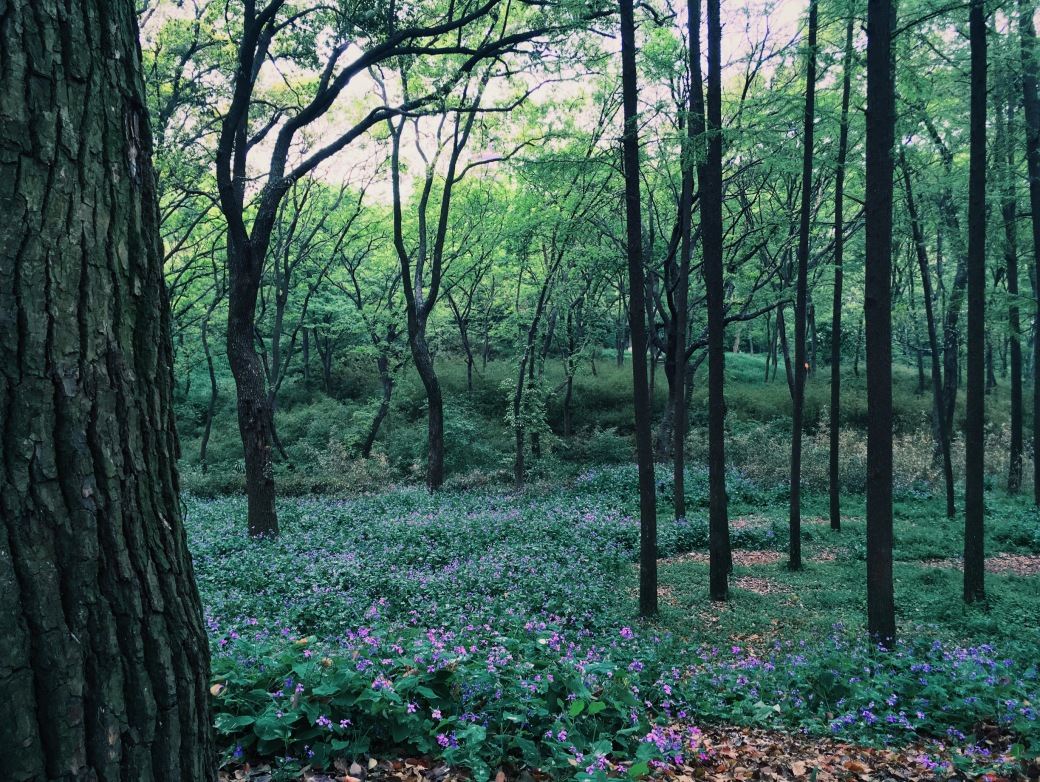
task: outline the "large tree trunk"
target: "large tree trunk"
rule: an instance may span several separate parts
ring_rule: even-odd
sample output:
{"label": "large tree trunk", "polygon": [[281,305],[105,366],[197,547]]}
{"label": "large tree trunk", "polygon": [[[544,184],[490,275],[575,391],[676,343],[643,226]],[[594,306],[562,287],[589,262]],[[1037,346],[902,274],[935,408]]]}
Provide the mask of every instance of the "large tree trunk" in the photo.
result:
{"label": "large tree trunk", "polygon": [[208,697],[209,652],[179,505],[172,395],[170,321],[162,273],[157,202],[133,2],[109,0],[10,0],[4,4],[0,33],[4,67],[0,88],[0,431],[0,522],[4,541],[0,554],[0,778],[10,782],[45,780],[214,780]]}
{"label": "large tree trunk", "polygon": [[867,599],[868,631],[875,642],[890,646],[896,635],[892,557],[893,538],[892,521],[893,454],[892,449],[892,359],[891,294],[893,149],[895,118],[892,40],[895,16],[892,0],[868,0],[866,168],[865,209],[865,305],[867,372],[867,396],[869,409],[867,461]]}
{"label": "large tree trunk", "polygon": [[795,320],[795,349],[790,474],[789,539],[789,570],[801,569],[800,484],[805,383],[807,374],[806,341],[808,269],[813,165],[817,28],[817,1],[810,0],[809,10],[803,144],[802,186],[797,265]]}
{"label": "large tree trunk", "polygon": [[829,467],[829,508],[831,529],[837,530],[841,529],[839,462],[842,335],[842,312],[844,244],[844,215],[843,210],[845,172],[848,148],[849,110],[854,49],[854,18],[851,14],[846,24],[846,35],[843,59],[843,74],[839,137],[835,178],[834,223],[834,285],[832,307]]}
{"label": "large tree trunk", "polygon": [[626,229],[629,293],[629,324],[632,352],[634,416],[640,497],[640,579],[639,602],[641,616],[648,617],[657,614],[657,549],[656,504],[651,425],[651,403],[647,371],[648,336],[647,332],[642,242],[639,164],[637,76],[633,4],[632,0],[621,0],[620,6],[624,132],[622,141],[625,183]]}
{"label": "large tree trunk", "polygon": [[982,0],[971,0],[969,16],[971,60],[970,142],[968,209],[968,304],[965,451],[965,529],[964,552],[964,600],[969,603],[984,599],[984,409],[985,387],[985,331],[984,314],[986,291],[985,245],[986,221],[986,85],[987,81],[985,8]]}
{"label": "large tree trunk", "polygon": [[[1034,260],[1033,280],[1035,286],[1040,285],[1040,100],[1038,96],[1036,48],[1036,37],[1033,19],[1033,3],[1028,0],[1021,0],[1019,23],[1021,39],[1023,101],[1026,129],[1026,154],[1029,177],[1029,187],[1031,218],[1031,235]],[[1033,315],[1034,326],[1032,360],[1033,394],[1033,422],[1034,504],[1040,505],[1040,391],[1040,340],[1037,333],[1040,328],[1040,297],[1036,297]]]}

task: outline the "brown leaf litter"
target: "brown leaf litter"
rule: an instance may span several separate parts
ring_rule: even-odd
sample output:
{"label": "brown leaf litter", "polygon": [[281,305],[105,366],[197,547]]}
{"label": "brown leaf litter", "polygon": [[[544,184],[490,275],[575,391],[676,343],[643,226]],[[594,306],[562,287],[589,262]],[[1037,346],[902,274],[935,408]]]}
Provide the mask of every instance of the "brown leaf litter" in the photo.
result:
{"label": "brown leaf litter", "polygon": [[[1040,575],[1040,555],[1001,553],[985,559],[985,568],[987,572],[1004,575],[1014,575],[1027,577]],[[954,558],[922,560],[921,565],[932,567],[963,569],[963,560],[959,557]]]}
{"label": "brown leaf litter", "polygon": [[[991,774],[969,777],[953,771],[948,752],[921,745],[892,748],[868,748],[830,738],[771,730],[726,726],[704,728],[701,735],[700,752],[685,758],[685,765],[655,769],[649,778],[677,782],[732,782],[736,780],[780,780],[796,782],[928,782],[975,779],[985,782],[1035,782],[1040,770],[1035,764],[1017,769],[1006,776]],[[302,782],[468,782],[471,778],[467,770],[451,768],[431,757],[409,757],[395,759],[337,760],[333,769],[323,772],[305,768],[296,779]],[[271,766],[262,764],[253,766],[247,765],[221,771],[220,782],[271,782]],[[551,775],[535,770],[507,767],[496,770],[495,782],[547,782]],[[611,777],[627,779],[620,769],[612,769]]]}

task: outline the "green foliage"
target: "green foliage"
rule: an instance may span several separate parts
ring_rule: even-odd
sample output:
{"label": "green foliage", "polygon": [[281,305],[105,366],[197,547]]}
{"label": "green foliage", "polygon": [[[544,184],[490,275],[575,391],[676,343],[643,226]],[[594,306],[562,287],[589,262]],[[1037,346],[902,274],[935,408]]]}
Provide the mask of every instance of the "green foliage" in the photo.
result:
{"label": "green foliage", "polygon": [[[188,500],[187,524],[215,653],[216,723],[226,755],[280,757],[283,770],[367,754],[432,752],[484,779],[501,766],[541,768],[559,776],[595,776],[607,760],[627,768],[700,749],[694,725],[715,721],[802,730],[880,745],[935,739],[972,751],[975,725],[992,722],[1020,743],[1023,755],[1040,749],[1036,710],[1040,602],[1033,577],[993,575],[990,604],[969,611],[959,602],[959,571],[924,564],[921,559],[956,555],[957,542],[938,499],[903,503],[896,516],[896,580],[904,644],[882,655],[861,642],[863,510],[850,500],[844,530],[835,534],[809,515],[827,498],[807,496],[804,570],[792,574],[781,562],[744,565],[741,552],[783,551],[785,501],[747,486],[733,501],[731,517],[737,554],[731,602],[715,609],[707,598],[706,563],[699,557],[708,542],[703,510],[680,522],[660,519],[662,611],[658,624],[634,626],[638,526],[630,514],[636,475],[631,466],[588,469],[573,483],[519,496],[485,488],[436,494],[407,487],[348,500],[308,499],[282,503],[283,535],[275,540],[249,541],[241,522],[245,504],[240,499]],[[1016,550],[1021,531],[1037,518],[1024,501],[993,494],[989,551]],[[705,480],[696,470],[689,475],[692,500],[705,496]]]}

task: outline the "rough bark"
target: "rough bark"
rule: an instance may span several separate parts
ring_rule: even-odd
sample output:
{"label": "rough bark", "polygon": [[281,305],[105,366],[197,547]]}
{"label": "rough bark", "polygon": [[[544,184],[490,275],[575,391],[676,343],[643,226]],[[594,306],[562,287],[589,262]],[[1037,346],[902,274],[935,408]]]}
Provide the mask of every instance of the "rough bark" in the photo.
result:
{"label": "rough bark", "polygon": [[14,782],[34,780],[214,780],[208,697],[208,647],[178,500],[177,441],[173,423],[170,317],[162,273],[157,201],[133,2],[9,0],[0,15],[0,214],[0,528],[0,778]]}
{"label": "rough bark", "polygon": [[631,337],[633,380],[633,398],[640,499],[640,578],[639,603],[641,616],[648,617],[657,614],[657,549],[656,504],[651,424],[651,403],[647,371],[648,338],[646,321],[645,282],[642,253],[641,205],[640,200],[637,81],[633,0],[621,0],[620,5],[624,131],[622,142],[625,184],[626,231],[629,292],[629,329]]}
{"label": "rough bark", "polygon": [[867,599],[868,631],[875,642],[890,646],[896,635],[892,562],[893,531],[892,491],[893,481],[892,433],[892,358],[891,297],[893,144],[895,123],[894,88],[894,69],[892,43],[895,13],[891,0],[869,0],[867,22],[867,105],[865,215],[865,303],[867,371],[867,398],[871,414],[868,425],[867,470]]}

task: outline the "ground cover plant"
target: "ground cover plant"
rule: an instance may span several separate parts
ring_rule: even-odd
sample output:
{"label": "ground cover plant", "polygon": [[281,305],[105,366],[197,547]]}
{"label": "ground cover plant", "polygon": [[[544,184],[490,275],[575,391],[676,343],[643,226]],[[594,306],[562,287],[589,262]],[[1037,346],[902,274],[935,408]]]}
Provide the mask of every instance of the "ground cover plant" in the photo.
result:
{"label": "ground cover plant", "polygon": [[[686,521],[661,520],[661,615],[656,623],[634,623],[638,526],[631,513],[632,467],[601,467],[556,490],[515,495],[495,488],[430,494],[416,487],[346,499],[298,499],[281,506],[285,534],[274,540],[250,541],[241,530],[242,499],[187,500],[189,530],[214,653],[216,723],[227,762],[276,756],[283,772],[378,752],[431,753],[484,779],[504,767],[592,777],[646,772],[661,763],[699,762],[701,725],[734,724],[795,730],[876,745],[937,741],[936,757],[975,768],[1012,763],[1040,749],[1036,708],[1040,689],[1035,650],[1040,647],[1040,596],[1036,573],[995,575],[999,585],[987,607],[967,609],[957,599],[957,572],[940,564],[956,554],[955,539],[935,500],[918,501],[899,515],[896,577],[903,638],[895,650],[878,656],[862,635],[863,526],[854,505],[841,534],[809,521],[806,526],[807,567],[796,573],[784,568],[783,505],[748,488],[734,499],[735,572],[732,601],[717,606],[706,599],[706,526],[699,509]],[[988,550],[1030,558],[1039,553],[1036,511],[995,492]],[[696,506],[698,480],[691,474],[692,504]]]}

